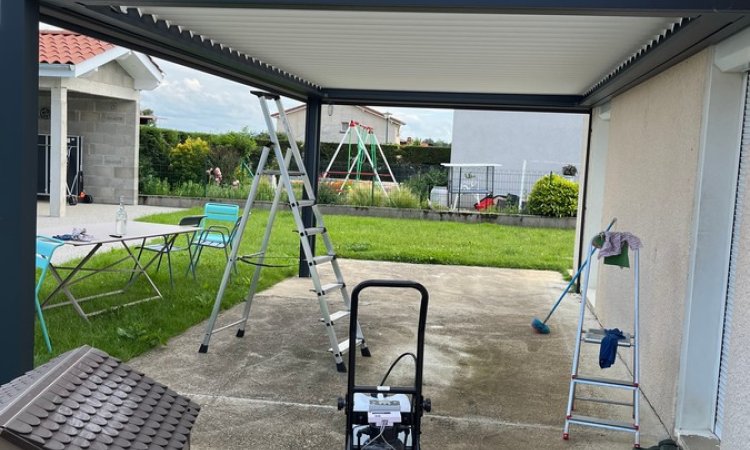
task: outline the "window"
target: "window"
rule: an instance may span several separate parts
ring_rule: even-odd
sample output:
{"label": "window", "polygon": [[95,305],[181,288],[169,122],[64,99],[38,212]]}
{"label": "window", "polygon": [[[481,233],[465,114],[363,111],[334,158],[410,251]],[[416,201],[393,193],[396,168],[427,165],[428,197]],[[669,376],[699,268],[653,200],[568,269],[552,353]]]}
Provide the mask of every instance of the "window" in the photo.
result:
{"label": "window", "polygon": [[346,133],[346,132],[349,127],[349,122],[341,122],[341,126],[340,133]]}

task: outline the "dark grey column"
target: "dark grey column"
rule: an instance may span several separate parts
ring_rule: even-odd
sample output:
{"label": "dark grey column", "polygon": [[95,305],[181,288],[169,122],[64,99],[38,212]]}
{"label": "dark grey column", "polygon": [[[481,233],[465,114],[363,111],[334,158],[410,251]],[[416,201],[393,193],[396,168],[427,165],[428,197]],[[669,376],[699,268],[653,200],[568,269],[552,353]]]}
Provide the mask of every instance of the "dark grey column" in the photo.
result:
{"label": "dark grey column", "polygon": [[38,106],[38,28],[39,0],[0,1],[0,61],[6,62],[0,92],[4,105],[0,110],[0,126],[4,149],[0,153],[0,167],[4,168],[0,183],[4,195],[0,215],[0,228],[3,238],[0,268],[2,275],[2,297],[0,301],[0,341],[2,345],[0,367],[0,384],[6,383],[33,368],[36,207],[36,194],[37,150],[36,145]]}
{"label": "dark grey column", "polygon": [[[317,196],[318,186],[320,141],[321,115],[321,100],[317,97],[308,97],[307,103],[306,114],[305,137],[303,158],[305,166],[305,170],[309,177],[313,188],[314,195]],[[307,228],[315,226],[315,219],[310,207],[302,209],[302,219],[305,227]],[[309,267],[305,258],[303,250],[300,244],[300,254],[299,277],[310,277]],[[315,248],[315,236],[309,236],[308,239],[314,255]]]}

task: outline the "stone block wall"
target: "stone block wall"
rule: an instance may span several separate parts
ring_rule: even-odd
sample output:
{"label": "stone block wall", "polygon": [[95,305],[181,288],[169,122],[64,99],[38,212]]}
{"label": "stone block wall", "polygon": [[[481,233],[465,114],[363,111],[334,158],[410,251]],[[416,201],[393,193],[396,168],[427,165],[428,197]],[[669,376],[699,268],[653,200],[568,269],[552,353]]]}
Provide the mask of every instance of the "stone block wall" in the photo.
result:
{"label": "stone block wall", "polygon": [[[83,137],[83,158],[84,190],[94,197],[96,203],[117,203],[122,195],[127,204],[136,204],[138,196],[138,102],[89,95],[68,91],[68,135],[79,135]],[[50,92],[40,92],[39,101],[40,108],[50,108]],[[39,134],[50,134],[50,120],[39,118]]]}

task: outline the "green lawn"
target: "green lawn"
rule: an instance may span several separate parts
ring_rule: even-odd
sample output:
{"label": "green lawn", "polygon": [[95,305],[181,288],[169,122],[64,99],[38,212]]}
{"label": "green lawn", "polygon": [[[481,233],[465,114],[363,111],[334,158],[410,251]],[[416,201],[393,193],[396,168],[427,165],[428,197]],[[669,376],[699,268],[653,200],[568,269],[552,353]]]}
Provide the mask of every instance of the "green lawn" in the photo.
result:
{"label": "green lawn", "polygon": [[[339,256],[344,258],[438,264],[468,265],[551,270],[566,274],[572,264],[574,230],[525,228],[494,225],[342,216],[326,216],[326,223]],[[37,326],[35,363],[39,365],[55,355],[84,344],[89,344],[123,360],[127,360],[164,342],[209,317],[224,268],[223,252],[209,249],[204,251],[195,280],[186,275],[188,257],[186,252],[173,254],[175,287],[171,289],[165,263],[158,273],[151,266],[149,273],[164,295],[164,299],[119,309],[92,317],[89,325],[68,306],[44,311],[51,335],[55,354],[48,354]],[[283,211],[277,218],[268,253],[268,263],[289,266],[263,269],[260,285],[263,289],[296,274],[299,243],[291,214]],[[106,273],[95,276],[73,287],[76,296],[81,297],[122,287],[128,278],[127,274]],[[223,308],[239,303],[247,293],[254,266],[241,264],[224,297]],[[258,250],[268,215],[268,211],[254,211],[241,245],[240,254],[249,254]],[[126,295],[83,303],[84,310],[91,311],[100,309],[110,302],[121,303],[147,296],[146,282],[141,278]],[[201,213],[200,208],[187,211],[151,216],[144,220],[162,223],[176,223],[182,216]],[[103,265],[123,256],[122,250],[96,256],[94,264]],[[41,295],[53,288],[52,276],[48,276]],[[65,298],[60,293],[53,301]],[[196,352],[200,343],[195,341]]]}

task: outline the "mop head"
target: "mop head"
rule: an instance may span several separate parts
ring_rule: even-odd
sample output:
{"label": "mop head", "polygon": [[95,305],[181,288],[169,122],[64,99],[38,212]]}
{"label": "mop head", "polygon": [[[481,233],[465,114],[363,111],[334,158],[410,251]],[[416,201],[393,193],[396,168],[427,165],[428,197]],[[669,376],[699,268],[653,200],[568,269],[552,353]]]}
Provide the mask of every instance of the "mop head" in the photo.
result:
{"label": "mop head", "polygon": [[532,328],[536,333],[541,334],[549,334],[550,332],[550,328],[538,318],[534,318],[531,323]]}

